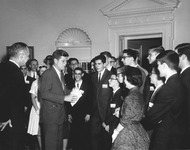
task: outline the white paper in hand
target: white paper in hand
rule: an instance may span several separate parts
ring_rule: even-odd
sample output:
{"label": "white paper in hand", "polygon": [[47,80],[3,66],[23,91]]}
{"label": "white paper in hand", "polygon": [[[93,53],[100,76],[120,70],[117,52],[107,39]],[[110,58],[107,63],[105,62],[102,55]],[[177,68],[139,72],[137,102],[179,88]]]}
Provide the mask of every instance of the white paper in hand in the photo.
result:
{"label": "white paper in hand", "polygon": [[73,88],[70,94],[72,95],[76,95],[77,96],[77,100],[75,102],[71,102],[71,106],[74,106],[82,95],[83,91],[78,88]]}

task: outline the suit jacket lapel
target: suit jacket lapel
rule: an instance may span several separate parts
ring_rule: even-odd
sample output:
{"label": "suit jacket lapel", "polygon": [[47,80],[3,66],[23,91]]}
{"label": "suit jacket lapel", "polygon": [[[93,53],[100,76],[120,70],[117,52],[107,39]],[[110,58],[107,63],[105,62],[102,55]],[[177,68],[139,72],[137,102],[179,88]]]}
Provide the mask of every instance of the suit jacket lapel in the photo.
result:
{"label": "suit jacket lapel", "polygon": [[[63,93],[65,90],[64,90],[65,89],[65,82],[64,82],[64,77],[61,77],[61,80],[60,79],[54,67],[52,67],[52,70],[56,79],[57,79],[61,88],[63,89]],[[62,83],[61,83],[61,80],[62,80],[63,84],[64,87],[62,87]],[[63,78],[63,79],[62,79]],[[63,88],[64,88],[64,89]]]}
{"label": "suit jacket lapel", "polygon": [[101,78],[100,83],[104,80],[107,74],[107,70],[108,71],[106,68]]}
{"label": "suit jacket lapel", "polygon": [[152,102],[153,103],[156,95],[160,89],[163,85],[161,86],[155,91],[151,97],[150,102]]}

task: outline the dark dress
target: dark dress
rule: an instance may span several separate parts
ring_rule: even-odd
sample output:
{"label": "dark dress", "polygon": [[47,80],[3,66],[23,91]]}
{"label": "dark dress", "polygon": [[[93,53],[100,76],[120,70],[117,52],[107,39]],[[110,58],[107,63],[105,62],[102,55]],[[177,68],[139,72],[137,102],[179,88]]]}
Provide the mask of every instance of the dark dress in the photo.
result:
{"label": "dark dress", "polygon": [[148,136],[146,132],[140,123],[144,113],[144,102],[143,97],[138,88],[134,88],[130,89],[128,96],[125,98],[122,106],[121,113],[122,116],[120,120],[120,124],[124,127],[119,133],[115,140],[113,145],[112,150],[148,150],[149,146],[149,140]]}

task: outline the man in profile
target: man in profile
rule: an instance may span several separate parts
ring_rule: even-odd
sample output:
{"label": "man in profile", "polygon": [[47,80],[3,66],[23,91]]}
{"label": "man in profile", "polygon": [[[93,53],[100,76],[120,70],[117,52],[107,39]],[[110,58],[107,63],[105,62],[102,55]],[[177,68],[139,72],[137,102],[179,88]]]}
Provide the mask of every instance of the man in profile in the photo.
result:
{"label": "man in profile", "polygon": [[24,106],[26,98],[26,92],[24,78],[23,74],[20,69],[21,66],[25,65],[25,64],[29,58],[29,51],[28,47],[25,43],[19,42],[18,43],[14,43],[9,50],[8,53],[10,57],[9,61],[4,62],[0,64],[0,71],[1,69],[0,78],[0,149],[3,150],[24,150],[24,130],[25,132],[24,123]]}
{"label": "man in profile", "polygon": [[53,57],[54,62],[53,66],[46,70],[41,77],[40,88],[41,109],[40,116],[45,144],[45,150],[62,150],[63,142],[64,127],[63,125],[67,120],[65,109],[65,105],[64,101],[65,101],[69,102],[74,101],[78,98],[77,97],[73,95],[68,95],[67,89],[66,89],[64,77],[63,72],[65,69],[67,62],[68,56],[69,56],[67,52],[63,50],[59,49],[54,51],[52,55]]}

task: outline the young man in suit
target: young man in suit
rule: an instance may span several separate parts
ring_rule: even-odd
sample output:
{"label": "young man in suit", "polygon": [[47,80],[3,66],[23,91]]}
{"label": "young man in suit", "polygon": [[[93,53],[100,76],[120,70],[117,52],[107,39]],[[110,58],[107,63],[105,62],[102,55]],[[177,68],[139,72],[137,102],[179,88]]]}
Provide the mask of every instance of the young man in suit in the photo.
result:
{"label": "young man in suit", "polygon": [[29,58],[29,51],[28,47],[25,43],[19,42],[13,44],[8,52],[8,53],[10,57],[9,61],[0,64],[0,71],[1,69],[0,78],[0,131],[1,129],[0,138],[0,149],[5,150],[24,150],[24,135],[25,131],[24,120],[24,106],[26,98],[27,92],[25,86],[24,78],[23,74],[20,69],[21,66],[25,65],[25,64]]}
{"label": "young man in suit", "polygon": [[[153,67],[158,64],[156,62],[156,57],[162,52],[166,50],[161,46],[158,47],[152,47],[149,49],[147,58],[150,66],[150,72],[151,72]],[[150,77],[151,76],[148,76],[146,81],[145,83],[145,87],[147,87],[143,90],[148,92],[143,92],[144,94],[145,99],[146,97],[145,102],[146,100],[145,109],[145,113],[147,112],[149,105],[149,103],[151,96],[155,89],[155,86],[152,82],[151,84]]]}
{"label": "young man in suit", "polygon": [[29,60],[28,64],[29,62],[28,67],[28,71],[27,75],[35,79],[38,79],[39,77],[37,73],[38,67],[38,61],[36,59],[33,59]]}
{"label": "young man in suit", "polygon": [[[177,52],[179,56],[179,67],[181,70],[180,75],[182,82],[186,89],[188,94],[188,102],[187,100],[188,106],[187,104],[188,108],[188,135],[187,139],[189,140],[190,136],[190,42],[189,45],[184,46],[178,49],[177,48]],[[188,141],[188,148],[187,146],[188,150],[190,148],[190,144]]]}
{"label": "young man in suit", "polygon": [[62,150],[63,142],[63,123],[68,120],[67,119],[65,111],[65,107],[64,102],[65,101],[71,102],[72,100],[76,100],[77,97],[74,95],[66,95],[68,94],[65,85],[63,72],[67,63],[68,54],[66,51],[59,49],[60,50],[55,50],[52,55],[54,61],[54,65],[44,72],[41,78],[40,87],[41,109],[40,116],[45,144],[45,150]]}
{"label": "young man in suit", "polygon": [[100,55],[104,55],[106,58],[106,69],[112,72],[112,73],[116,74],[116,68],[113,67],[111,63],[112,59],[112,56],[110,52],[106,51],[102,52],[101,51]]}
{"label": "young man in suit", "polygon": [[82,78],[84,74],[83,69],[79,67],[78,67],[74,69],[74,74],[75,82],[72,86],[74,90],[75,88],[79,93],[80,91],[81,96],[75,104],[72,104],[72,102],[69,110],[68,109],[69,118],[71,125],[71,132],[70,137],[72,148],[72,150],[87,150],[91,149],[88,147],[90,146],[89,141],[90,143],[89,136],[89,129],[90,113],[92,104],[91,97],[91,84],[86,80]]}
{"label": "young man in suit", "polygon": [[124,49],[123,52],[122,61],[125,66],[130,66],[138,68],[141,71],[142,75],[142,80],[143,82],[141,88],[140,86],[140,91],[143,95],[144,96],[148,94],[143,93],[148,91],[144,90],[145,89],[146,89],[145,85],[146,87],[145,83],[147,79],[148,72],[137,63],[137,60],[139,56],[139,52],[135,50],[131,49]]}
{"label": "young man in suit", "polygon": [[109,88],[110,86],[113,90],[113,93],[110,100],[108,107],[105,123],[104,121],[103,124],[102,124],[105,130],[106,149],[104,150],[109,150],[111,149],[112,141],[112,137],[111,137],[115,128],[116,128],[119,123],[119,116],[116,116],[115,114],[118,108],[120,111],[120,109],[122,105],[123,99],[121,95],[122,94],[122,90],[121,90],[119,81],[117,80],[117,76],[116,74],[112,74],[109,80]]}
{"label": "young man in suit", "polygon": [[153,129],[152,137],[150,145],[150,149],[158,150],[163,149],[184,149],[184,143],[185,135],[187,128],[187,124],[186,93],[179,76],[178,77],[177,71],[179,62],[179,58],[177,54],[172,50],[168,50],[163,52],[162,52],[157,56],[157,60],[158,68],[161,77],[165,77],[165,83],[159,91],[159,96],[157,93],[157,97],[154,101],[154,103],[146,115],[147,126],[149,124],[149,129]]}
{"label": "young man in suit", "polygon": [[106,59],[104,55],[99,55],[95,57],[95,67],[97,71],[91,76],[92,81],[92,85],[93,95],[92,93],[93,104],[91,118],[91,136],[92,150],[105,150],[104,131],[102,124],[104,121],[105,123],[107,109],[108,107],[110,98],[112,93],[112,89],[108,86],[108,80],[110,79],[111,73],[110,71],[109,71],[105,68],[106,64]]}

